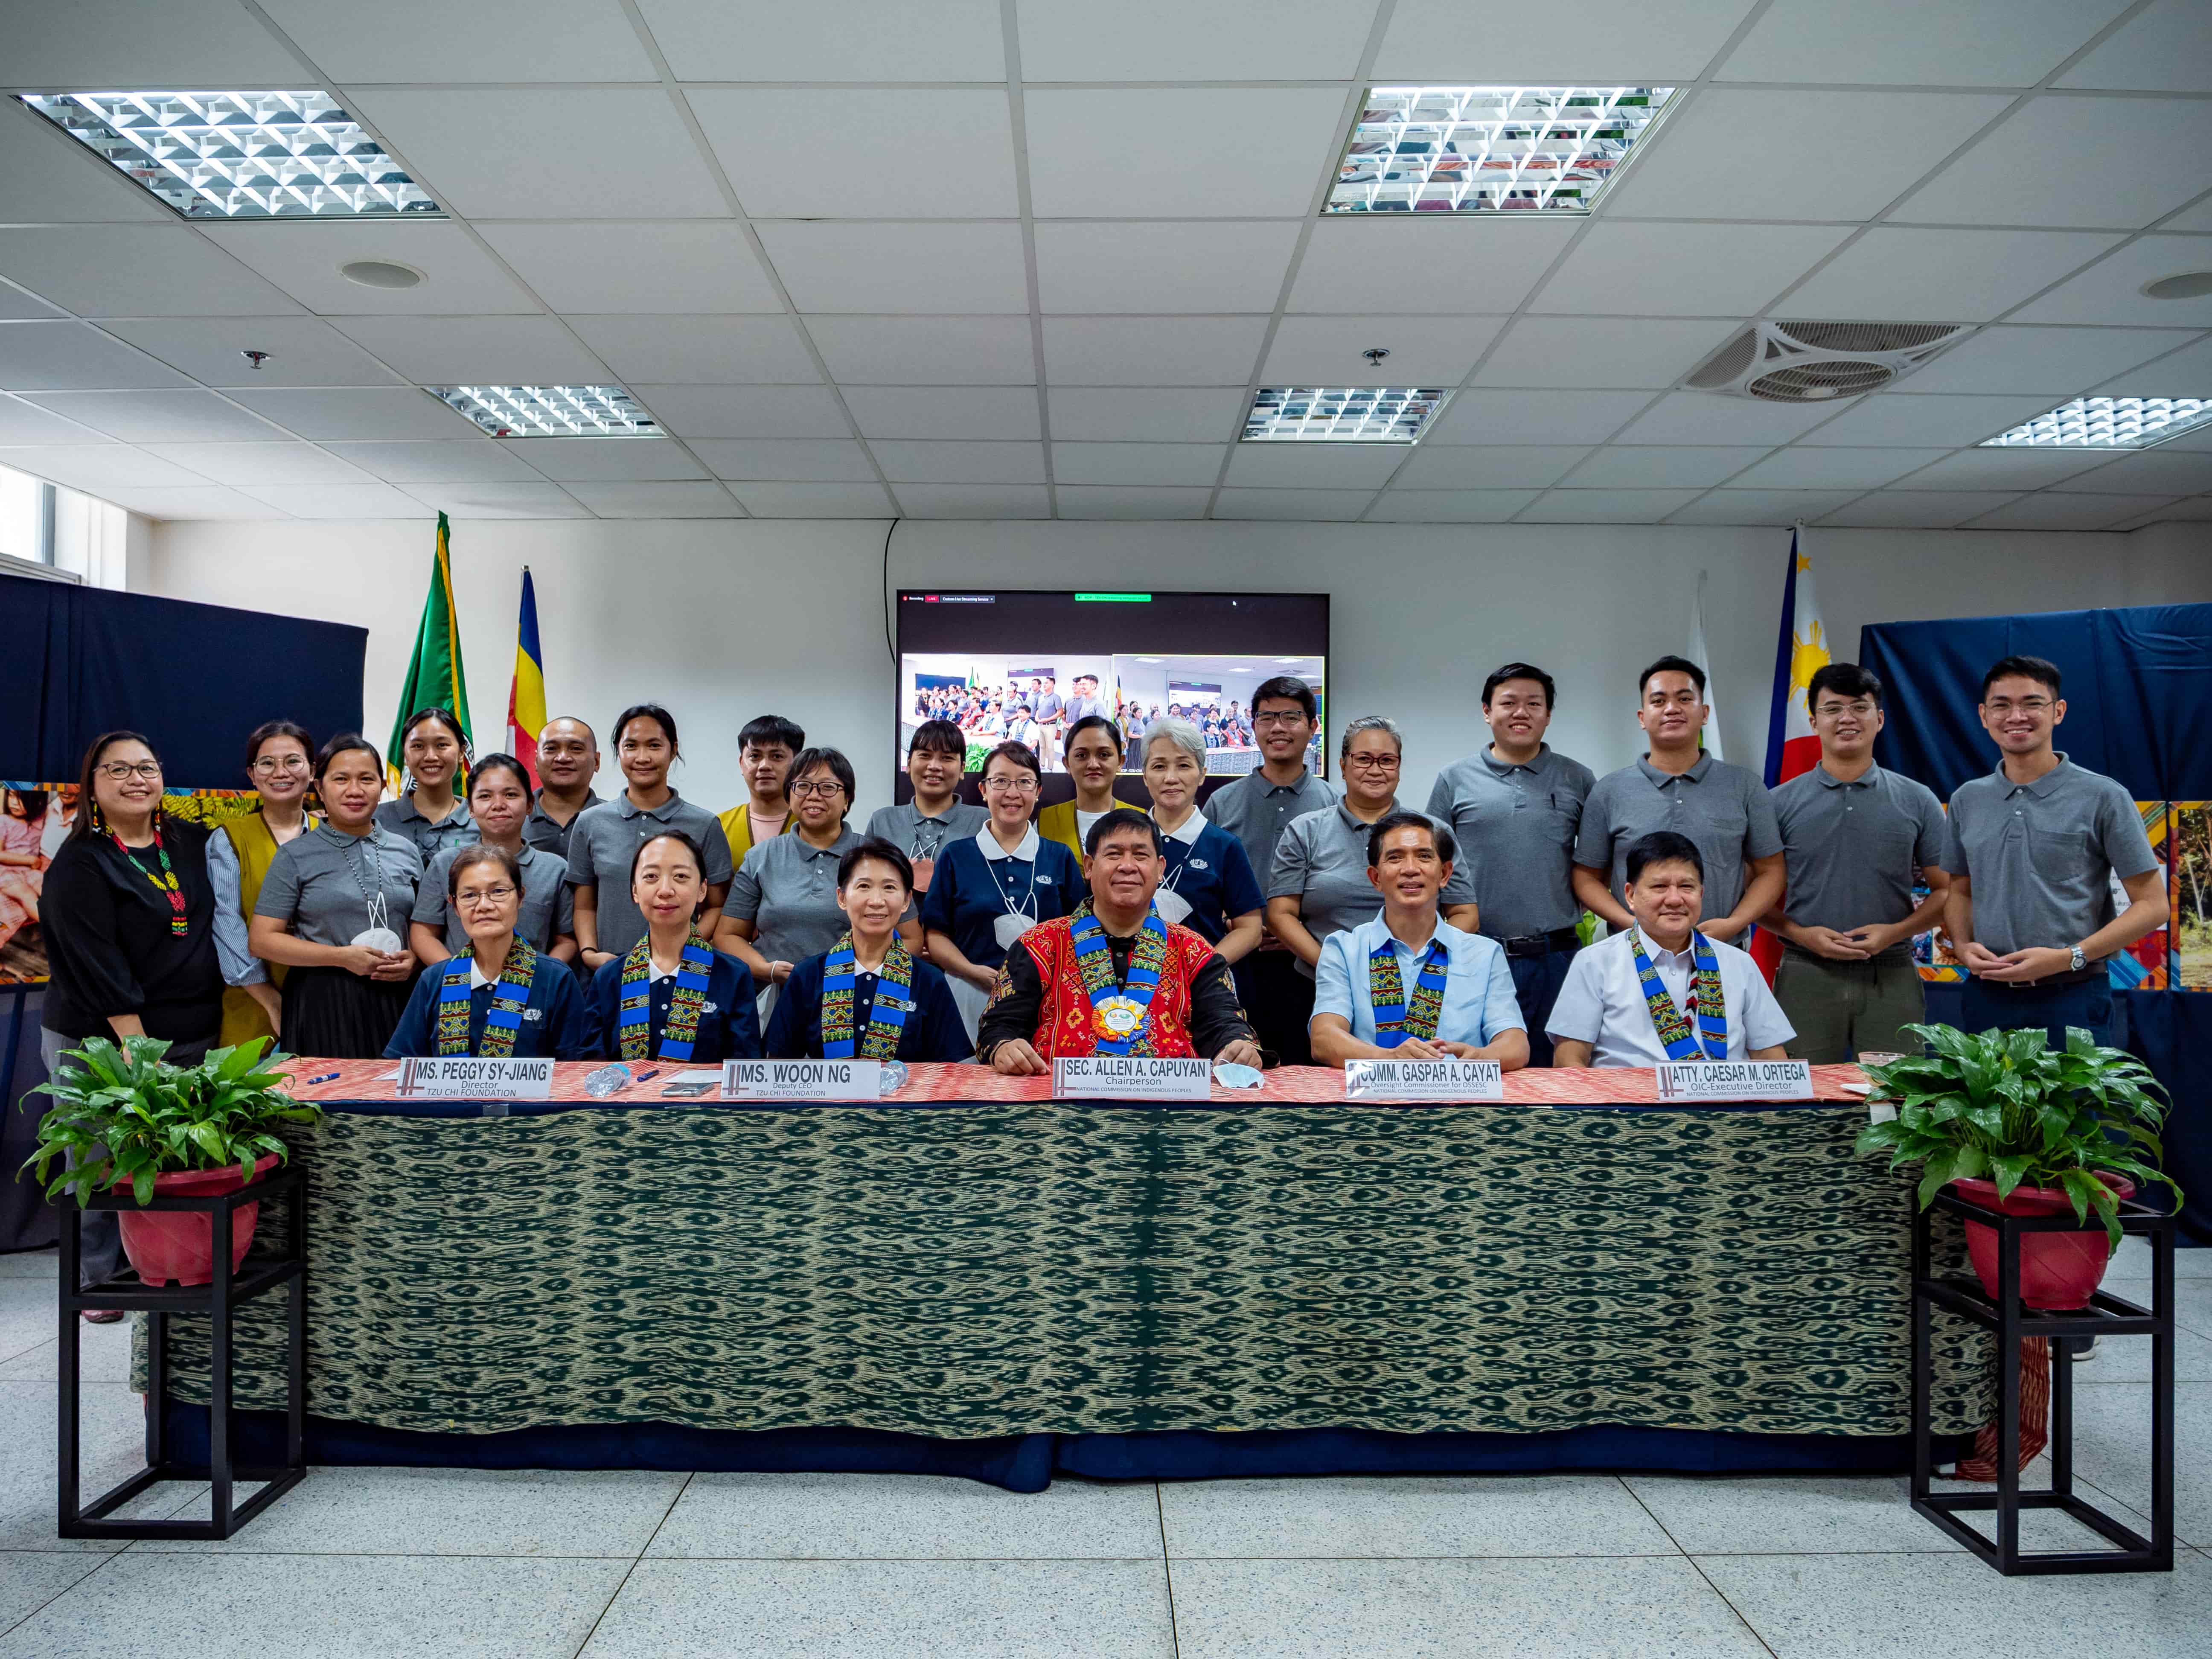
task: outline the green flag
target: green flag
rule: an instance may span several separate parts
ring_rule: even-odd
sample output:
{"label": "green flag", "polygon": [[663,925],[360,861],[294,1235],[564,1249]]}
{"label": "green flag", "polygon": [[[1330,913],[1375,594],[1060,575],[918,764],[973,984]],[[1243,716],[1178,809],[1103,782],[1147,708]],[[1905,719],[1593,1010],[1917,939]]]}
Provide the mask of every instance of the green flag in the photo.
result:
{"label": "green flag", "polygon": [[387,772],[395,793],[401,787],[404,729],[411,714],[434,706],[453,711],[466,738],[472,744],[472,726],[468,708],[457,615],[453,600],[447,514],[438,515],[434,565],[428,592],[407,676],[404,683],[387,752]]}

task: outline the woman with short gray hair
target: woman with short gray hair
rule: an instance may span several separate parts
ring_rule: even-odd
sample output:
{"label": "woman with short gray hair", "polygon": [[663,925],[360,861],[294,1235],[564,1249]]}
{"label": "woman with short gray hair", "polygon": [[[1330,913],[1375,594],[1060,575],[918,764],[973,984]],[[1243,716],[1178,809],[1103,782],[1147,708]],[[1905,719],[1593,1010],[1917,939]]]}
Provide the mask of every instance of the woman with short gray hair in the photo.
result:
{"label": "woman with short gray hair", "polygon": [[1233,964],[1255,947],[1261,938],[1264,896],[1241,842],[1199,812],[1198,793],[1206,776],[1206,747],[1201,731],[1188,720],[1168,715],[1150,723],[1143,740],[1141,776],[1152,798],[1152,814],[1162,835],[1167,869],[1154,899],[1163,920],[1182,924],[1203,936],[1225,961]]}

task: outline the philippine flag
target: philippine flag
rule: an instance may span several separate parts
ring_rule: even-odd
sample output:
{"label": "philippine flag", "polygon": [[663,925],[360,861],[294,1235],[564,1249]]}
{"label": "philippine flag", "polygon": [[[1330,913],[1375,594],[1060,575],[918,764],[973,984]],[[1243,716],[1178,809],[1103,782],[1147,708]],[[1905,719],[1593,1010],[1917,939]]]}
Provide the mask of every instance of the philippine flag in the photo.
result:
{"label": "philippine flag", "polygon": [[[1812,769],[1820,760],[1820,743],[1812,728],[1808,690],[1812,675],[1831,661],[1831,649],[1820,613],[1811,559],[1802,545],[1802,530],[1792,529],[1783,601],[1765,753],[1765,780],[1770,788]],[[1752,953],[1771,981],[1781,954],[1780,939],[1762,927],[1753,940]]]}

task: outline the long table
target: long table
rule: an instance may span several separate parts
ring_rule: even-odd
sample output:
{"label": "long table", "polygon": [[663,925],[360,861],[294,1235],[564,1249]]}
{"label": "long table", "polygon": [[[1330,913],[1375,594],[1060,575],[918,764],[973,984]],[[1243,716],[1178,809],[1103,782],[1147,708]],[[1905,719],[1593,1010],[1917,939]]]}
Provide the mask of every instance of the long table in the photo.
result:
{"label": "long table", "polygon": [[[1129,1475],[1333,1468],[1897,1468],[1906,1460],[1910,1184],[1850,1152],[1865,1113],[1854,1067],[1815,1068],[1815,1102],[1757,1108],[1657,1108],[1650,1072],[1516,1072],[1501,1106],[1346,1103],[1337,1072],[1299,1067],[1188,1108],[1053,1102],[1048,1084],[964,1066],[919,1066],[895,1103],[760,1108],[661,1098],[665,1073],[602,1103],[582,1094],[583,1066],[561,1066],[550,1103],[397,1102],[385,1062],[294,1063],[327,1115],[295,1143],[308,1161],[310,1457],[325,1461],[732,1468],[932,1468],[1031,1487],[1059,1471]],[[1989,1349],[1963,1322],[1941,1331],[1936,1428],[1963,1435],[1990,1417]],[[278,1404],[277,1331],[254,1310],[241,1321],[238,1403],[264,1411]],[[204,1434],[204,1328],[173,1335],[173,1425]]]}

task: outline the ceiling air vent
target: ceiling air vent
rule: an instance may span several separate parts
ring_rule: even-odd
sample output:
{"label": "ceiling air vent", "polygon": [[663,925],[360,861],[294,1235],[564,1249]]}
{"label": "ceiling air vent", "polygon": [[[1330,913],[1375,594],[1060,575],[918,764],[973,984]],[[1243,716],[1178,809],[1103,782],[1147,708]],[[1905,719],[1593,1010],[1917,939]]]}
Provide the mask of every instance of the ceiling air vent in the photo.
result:
{"label": "ceiling air vent", "polygon": [[1970,330],[1966,325],[1939,324],[1761,320],[1729,339],[1687,378],[1688,387],[1729,395],[1786,403],[1819,402],[1878,390],[1917,368]]}

